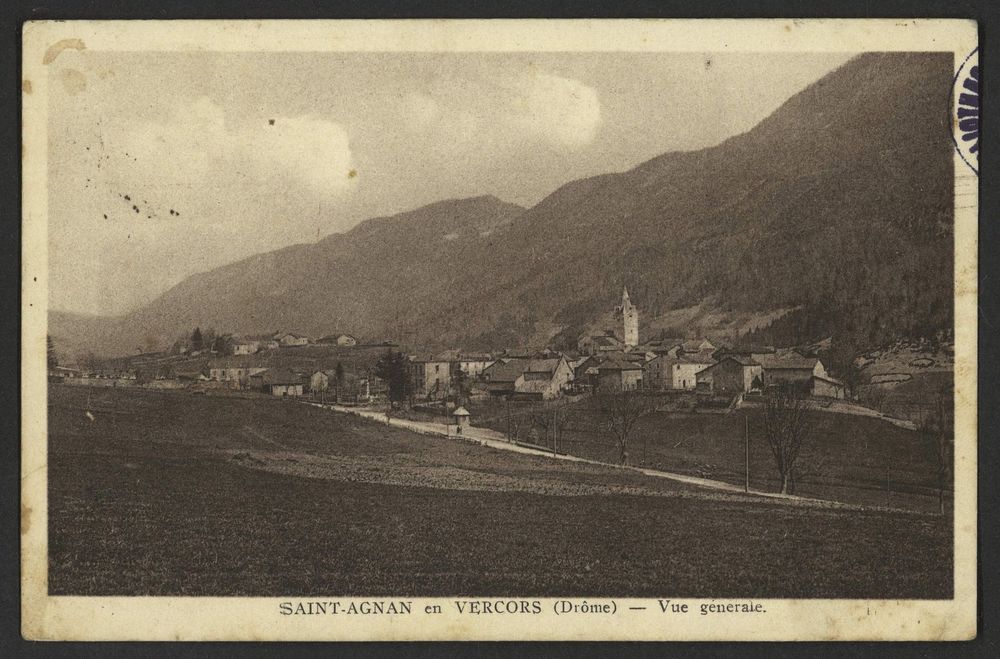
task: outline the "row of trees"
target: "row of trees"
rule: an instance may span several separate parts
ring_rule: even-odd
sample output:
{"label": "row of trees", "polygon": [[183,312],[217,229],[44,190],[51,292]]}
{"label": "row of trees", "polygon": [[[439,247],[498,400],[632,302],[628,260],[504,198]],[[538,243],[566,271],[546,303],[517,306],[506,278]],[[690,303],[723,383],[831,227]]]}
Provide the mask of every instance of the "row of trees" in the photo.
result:
{"label": "row of trees", "polygon": [[[777,392],[765,398],[764,411],[765,435],[779,474],[782,493],[790,493],[792,472],[808,434],[806,411],[808,407],[806,400],[791,390]],[[608,432],[615,441],[619,464],[629,465],[631,437],[642,418],[656,410],[655,398],[639,390],[628,389],[598,394],[597,400]],[[410,393],[409,359],[401,352],[388,351],[375,364],[374,374],[387,383],[389,400],[394,404],[405,403]],[[541,427],[547,442],[549,436],[555,448],[564,411],[556,407],[551,407],[532,417],[532,423]],[[520,425],[522,418],[507,412],[508,433],[512,438],[518,434],[513,424]]]}
{"label": "row of trees", "polygon": [[[781,494],[794,493],[796,471],[804,448],[810,436],[810,407],[807,397],[791,388],[775,390],[764,397],[762,415],[763,433],[777,473]],[[621,390],[597,394],[596,401],[602,416],[604,429],[614,440],[619,465],[630,464],[633,434],[642,419],[656,410],[656,398],[645,392],[634,390]],[[951,408],[943,393],[918,425],[918,432],[931,449],[940,509],[944,512],[946,496],[951,480],[954,438]],[[404,353],[389,351],[377,361],[374,373],[387,383],[389,399],[394,405],[406,402],[410,394],[409,361]],[[541,430],[546,445],[551,444],[555,451],[566,417],[564,406],[550,405],[540,411],[534,410],[526,422]],[[507,418],[508,434],[511,439],[518,437],[526,420],[523,415],[511,413],[508,408]]]}
{"label": "row of trees", "polygon": [[[808,406],[807,400],[790,388],[773,392],[764,398],[764,415],[765,437],[779,475],[781,492],[790,493],[792,473],[808,434],[807,412]],[[630,440],[635,428],[643,417],[655,411],[656,407],[653,398],[635,389],[599,394],[599,404],[608,431],[615,440],[620,465],[628,465]]]}
{"label": "row of trees", "polygon": [[[806,397],[790,388],[774,391],[764,397],[762,415],[765,440],[777,471],[781,494],[795,493],[795,478],[803,449],[807,444],[811,431],[810,405]],[[917,425],[917,430],[931,457],[940,513],[945,513],[947,491],[951,488],[954,454],[954,417],[947,393],[939,393],[930,409]],[[645,393],[633,390],[599,394],[599,407],[603,416],[606,430],[614,440],[620,465],[629,465],[631,438],[636,427],[643,417],[655,411],[654,399]],[[551,422],[557,425],[559,417],[552,415]],[[542,424],[547,429],[544,412]],[[552,428],[553,436],[557,435],[557,428]]]}
{"label": "row of trees", "polygon": [[235,341],[232,335],[227,333],[217,333],[213,327],[203,330],[199,327],[195,327],[190,334],[186,333],[175,340],[171,348],[171,352],[177,353],[186,348],[193,352],[199,352],[207,350],[223,355],[232,355]]}

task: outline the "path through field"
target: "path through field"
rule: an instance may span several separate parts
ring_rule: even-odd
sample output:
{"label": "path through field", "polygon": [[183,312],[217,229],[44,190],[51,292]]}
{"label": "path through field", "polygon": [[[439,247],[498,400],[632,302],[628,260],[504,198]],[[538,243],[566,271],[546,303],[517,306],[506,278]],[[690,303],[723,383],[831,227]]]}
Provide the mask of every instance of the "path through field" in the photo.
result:
{"label": "path through field", "polygon": [[558,460],[630,471],[654,478],[661,478],[712,491],[747,494],[774,499],[791,504],[859,508],[845,503],[744,488],[726,482],[648,468],[616,465],[567,454],[533,448],[508,441],[503,434],[486,428],[466,427],[459,434],[454,426],[428,421],[418,421],[400,418],[387,417],[384,412],[329,404],[306,403],[313,406],[359,416],[393,427],[404,428],[421,434],[441,436],[472,442],[494,449]]}

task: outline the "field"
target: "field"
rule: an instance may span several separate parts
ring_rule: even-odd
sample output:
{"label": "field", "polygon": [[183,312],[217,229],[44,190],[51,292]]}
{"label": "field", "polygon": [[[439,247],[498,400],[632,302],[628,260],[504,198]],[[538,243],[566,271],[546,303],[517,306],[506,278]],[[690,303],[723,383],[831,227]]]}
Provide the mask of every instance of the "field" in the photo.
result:
{"label": "field", "polygon": [[[868,506],[884,506],[929,512],[938,510],[934,451],[932,445],[918,433],[872,417],[816,411],[809,414],[807,439],[796,465],[794,486],[797,494]],[[729,414],[658,411],[640,420],[629,441],[630,464],[704,477],[741,485],[745,478],[745,431],[750,430],[750,487],[773,492],[781,487],[764,432],[762,409],[748,406]],[[606,429],[606,420],[594,402],[585,400],[562,408],[558,448],[571,454],[614,463],[619,456],[613,439]],[[550,447],[552,437],[533,422],[545,416],[539,403],[525,403],[512,406],[512,414],[519,416],[518,431],[522,437]],[[506,433],[507,419],[503,404],[489,403],[471,408],[490,427]]]}
{"label": "field", "polygon": [[158,354],[154,356],[127,357],[105,360],[106,370],[115,371],[137,370],[151,377],[158,373],[168,375],[173,372],[207,370],[213,364],[219,363],[299,370],[310,373],[316,370],[333,370],[339,362],[347,373],[366,374],[390,347],[364,345],[349,347],[330,345],[310,345],[262,350],[252,355],[227,356],[203,353],[196,356],[172,354]]}
{"label": "field", "polygon": [[951,518],[926,514],[794,505],[705,491],[624,471],[496,451],[456,440],[419,435],[289,401],[216,397],[134,389],[93,389],[52,385],[49,403],[49,590],[54,595],[512,595],[537,596],[810,597],[947,598],[951,596]]}

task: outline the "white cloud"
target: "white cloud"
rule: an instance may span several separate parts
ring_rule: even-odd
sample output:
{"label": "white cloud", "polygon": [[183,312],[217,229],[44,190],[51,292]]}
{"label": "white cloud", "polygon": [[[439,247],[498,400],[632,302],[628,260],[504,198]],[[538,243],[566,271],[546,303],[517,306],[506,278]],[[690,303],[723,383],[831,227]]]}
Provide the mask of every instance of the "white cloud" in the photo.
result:
{"label": "white cloud", "polygon": [[349,174],[352,160],[348,134],[339,124],[316,116],[274,117],[236,126],[230,124],[223,109],[206,96],[178,105],[167,120],[160,122],[128,122],[107,128],[103,134],[106,149],[117,154],[129,154],[127,159],[135,163],[128,168],[108,171],[108,175],[120,179],[124,186],[133,178],[140,184],[156,179],[161,186],[207,187],[230,171],[246,171],[258,180],[270,180],[283,177],[320,196],[338,195],[355,185]]}
{"label": "white cloud", "polygon": [[236,150],[242,152],[243,156],[256,167],[259,177],[284,175],[303,184],[318,195],[338,194],[349,189],[355,184],[350,174],[352,161],[348,135],[339,124],[314,116],[301,116],[286,118],[275,118],[274,124],[242,131],[237,137]]}
{"label": "white cloud", "polygon": [[576,80],[540,72],[532,72],[521,78],[518,85],[518,95],[514,101],[515,121],[529,130],[550,140],[572,148],[585,146],[593,140],[601,123],[601,106],[596,90]]}
{"label": "white cloud", "polygon": [[577,80],[558,76],[529,67],[521,70],[496,70],[490,77],[455,79],[446,87],[440,86],[433,92],[413,91],[400,96],[396,108],[400,123],[408,132],[433,136],[449,148],[464,148],[474,144],[480,147],[486,144],[503,149],[528,142],[546,142],[574,149],[586,146],[594,140],[602,120],[600,99],[596,90]]}

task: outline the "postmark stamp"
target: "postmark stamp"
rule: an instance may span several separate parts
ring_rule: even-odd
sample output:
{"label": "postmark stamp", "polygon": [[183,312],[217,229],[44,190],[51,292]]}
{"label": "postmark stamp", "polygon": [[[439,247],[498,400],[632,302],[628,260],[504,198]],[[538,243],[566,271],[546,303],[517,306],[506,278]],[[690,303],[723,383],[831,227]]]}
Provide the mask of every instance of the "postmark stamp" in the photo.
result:
{"label": "postmark stamp", "polygon": [[978,46],[965,59],[957,70],[953,84],[951,104],[951,118],[952,136],[957,150],[964,163],[978,175],[980,92],[979,87],[980,75]]}

